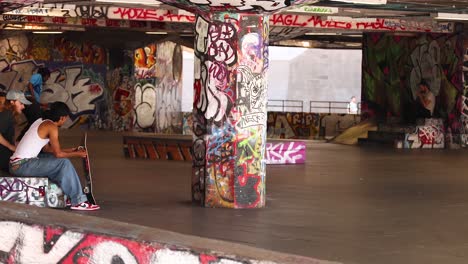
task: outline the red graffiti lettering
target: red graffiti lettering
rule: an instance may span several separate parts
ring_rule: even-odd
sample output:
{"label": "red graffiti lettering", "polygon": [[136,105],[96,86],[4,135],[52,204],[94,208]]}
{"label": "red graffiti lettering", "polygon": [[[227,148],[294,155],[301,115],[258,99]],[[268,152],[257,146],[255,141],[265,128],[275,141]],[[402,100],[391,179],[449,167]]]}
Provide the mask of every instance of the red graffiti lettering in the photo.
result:
{"label": "red graffiti lettering", "polygon": [[147,25],[147,23],[142,21],[130,21],[130,27],[135,28],[145,28]]}
{"label": "red graffiti lettering", "polygon": [[27,19],[28,22],[44,22],[44,18],[40,16],[28,16]]}
{"label": "red graffiti lettering", "polygon": [[136,8],[118,8],[117,10],[112,13],[120,15],[121,20],[122,19],[133,19],[152,20],[156,20],[160,19],[156,13],[156,10],[152,9]]}
{"label": "red graffiti lettering", "polygon": [[53,23],[60,24],[67,24],[66,18],[64,17],[53,17],[52,20]]}
{"label": "red graffiti lettering", "polygon": [[184,19],[190,22],[194,22],[195,20],[195,16],[183,15],[173,14],[169,9],[166,14],[162,15],[167,18],[171,21],[175,22],[179,22]]}
{"label": "red graffiti lettering", "polygon": [[118,20],[108,20],[110,19],[106,20],[106,26],[111,27],[120,27],[120,24]]}
{"label": "red graffiti lettering", "polygon": [[298,22],[299,15],[273,15],[270,20],[273,24],[274,25],[294,26],[298,26],[303,27],[307,25],[307,22],[299,23]]}
{"label": "red graffiti lettering", "polygon": [[91,26],[97,26],[97,19],[91,19],[83,18],[82,21],[82,25]]}

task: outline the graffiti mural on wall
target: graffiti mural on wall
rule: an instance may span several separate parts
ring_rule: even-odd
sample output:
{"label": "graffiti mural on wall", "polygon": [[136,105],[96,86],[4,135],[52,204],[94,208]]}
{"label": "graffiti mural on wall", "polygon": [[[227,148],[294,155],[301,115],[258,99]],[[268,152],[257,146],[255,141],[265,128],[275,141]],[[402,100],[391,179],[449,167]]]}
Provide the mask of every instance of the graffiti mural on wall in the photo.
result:
{"label": "graffiti mural on wall", "polygon": [[192,117],[194,138],[193,149],[194,153],[192,185],[192,194],[194,200],[211,207],[260,207],[264,205],[264,184],[265,164],[263,159],[265,148],[266,114],[266,68],[263,58],[264,54],[268,54],[266,44],[268,40],[268,20],[255,15],[235,15],[224,13],[210,21],[198,16],[195,27],[195,63],[194,108]]}
{"label": "graffiti mural on wall", "polygon": [[[109,102],[103,100],[106,94],[104,77],[106,73],[106,66],[102,64],[106,54],[103,49],[95,45],[87,44],[82,45],[59,38],[49,37],[53,39],[22,34],[0,40],[5,46],[0,47],[0,89],[5,91],[10,89],[25,90],[32,75],[40,66],[48,67],[51,71],[51,77],[44,85],[40,103],[48,103],[58,101],[66,103],[72,112],[73,123],[80,121],[81,117],[90,116],[94,128],[108,128],[108,108]],[[66,56],[62,52],[67,52],[74,55]],[[83,62],[91,62],[96,64],[83,64]]]}
{"label": "graffiti mural on wall", "polygon": [[[181,107],[182,89],[181,83],[182,69],[182,50],[180,46],[172,42],[164,42],[159,44],[149,45],[154,47],[150,57],[151,64],[148,61],[148,57],[144,58],[145,51],[148,47],[135,51],[135,76],[137,80],[135,87],[135,103],[134,107],[135,119],[134,124],[136,130],[148,132],[181,134],[183,122]],[[141,56],[142,60],[137,60],[137,52],[141,52]]]}
{"label": "graffiti mural on wall", "polygon": [[25,34],[12,37],[7,37],[0,40],[0,59],[3,59],[10,63],[12,63],[16,61],[20,61],[25,60],[29,58],[29,54],[28,54],[30,47],[30,43],[28,38]]}
{"label": "graffiti mural on wall", "polygon": [[134,107],[135,117],[135,128],[141,131],[146,131],[150,132],[154,131],[154,127],[156,111],[156,93],[154,85],[150,82],[145,82],[149,80],[144,80],[146,81],[138,82],[135,86],[135,103]]}
{"label": "graffiti mural on wall", "polygon": [[101,84],[92,82],[90,77],[84,77],[84,66],[78,66],[76,67],[67,67],[62,70],[53,70],[50,77],[44,85],[41,97],[41,103],[46,103],[59,101],[67,104],[74,117],[86,114],[94,113],[95,109],[95,101],[103,95],[104,90]]}
{"label": "graffiti mural on wall", "polygon": [[138,79],[142,79],[155,77],[156,68],[155,63],[156,65],[156,44],[151,44],[142,48],[138,48],[134,53],[135,76]]}
{"label": "graffiti mural on wall", "polygon": [[462,81],[462,39],[460,35],[421,34],[413,37],[397,36],[391,34],[375,33],[364,34],[363,57],[363,78],[362,83],[363,113],[365,117],[374,116],[383,121],[388,117],[400,119],[402,123],[414,124],[419,118],[442,118],[453,133],[459,133],[460,129],[458,126],[460,113],[460,109],[456,106],[461,98],[463,88]]}
{"label": "graffiti mural on wall", "polygon": [[17,61],[10,63],[5,59],[0,59],[0,90],[6,91],[10,89],[17,90],[24,90],[26,87],[32,75],[41,64],[39,64],[32,60]]}
{"label": "graffiti mural on wall", "polygon": [[98,45],[88,42],[78,43],[70,41],[63,37],[59,37],[54,40],[54,48],[51,54],[52,61],[73,62],[80,62],[86,64],[105,64],[107,59],[107,54],[104,48]]}
{"label": "graffiti mural on wall", "polygon": [[417,126],[416,127],[413,133],[405,133],[405,139],[401,147],[404,148],[414,149],[419,148],[445,148],[445,141],[444,124],[442,119],[426,119],[425,124]]}
{"label": "graffiti mural on wall", "polygon": [[107,83],[112,95],[112,131],[129,131],[133,129],[133,98],[135,98],[134,91],[135,85],[133,76],[131,76],[131,71],[130,67],[119,67],[108,72]]}
{"label": "graffiti mural on wall", "polygon": [[273,112],[268,112],[268,124],[267,122],[268,130],[268,138],[284,138],[288,139],[301,138],[305,139],[307,138],[311,139],[318,136],[319,128],[320,118],[319,114],[311,113],[295,113]]}
{"label": "graffiti mural on wall", "polygon": [[15,263],[118,263],[127,264],[150,263],[191,263],[195,264],[204,263],[261,263],[262,261],[247,259],[235,256],[223,256],[223,253],[206,253],[180,246],[168,245],[155,242],[145,242],[112,236],[90,233],[79,232],[58,227],[25,224],[11,221],[1,221],[0,226],[0,238],[2,242],[0,246],[1,257],[0,261]]}

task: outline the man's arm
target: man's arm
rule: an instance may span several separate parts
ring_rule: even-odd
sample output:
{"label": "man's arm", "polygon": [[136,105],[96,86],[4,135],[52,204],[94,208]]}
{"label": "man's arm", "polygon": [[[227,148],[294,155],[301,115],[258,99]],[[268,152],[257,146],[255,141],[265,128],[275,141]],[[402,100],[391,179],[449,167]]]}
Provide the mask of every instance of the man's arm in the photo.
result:
{"label": "man's arm", "polygon": [[55,157],[60,158],[67,158],[78,157],[82,158],[86,157],[86,151],[84,150],[79,150],[68,152],[65,151],[60,148],[60,145],[58,137],[59,132],[58,131],[58,127],[52,123],[49,122],[45,125],[47,125],[48,134],[49,138],[49,143],[44,149],[44,151],[53,153]]}
{"label": "man's arm", "polygon": [[8,142],[0,133],[0,144],[4,146],[9,149],[9,150],[14,151],[16,150],[16,146],[11,144],[12,143]]}
{"label": "man's arm", "polygon": [[32,98],[30,99],[29,97],[28,99],[33,101],[34,103],[35,101],[34,90],[33,86],[31,82],[29,82],[28,85],[28,89],[30,93]]}

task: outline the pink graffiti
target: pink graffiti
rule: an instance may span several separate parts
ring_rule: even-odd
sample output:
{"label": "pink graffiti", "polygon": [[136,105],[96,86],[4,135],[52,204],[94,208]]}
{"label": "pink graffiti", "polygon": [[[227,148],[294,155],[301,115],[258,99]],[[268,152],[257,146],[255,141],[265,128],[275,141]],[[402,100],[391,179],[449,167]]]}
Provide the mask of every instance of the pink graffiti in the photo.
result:
{"label": "pink graffiti", "polygon": [[306,147],[305,142],[281,142],[277,143],[266,143],[266,150],[265,159],[267,164],[301,164],[305,163],[306,153]]}

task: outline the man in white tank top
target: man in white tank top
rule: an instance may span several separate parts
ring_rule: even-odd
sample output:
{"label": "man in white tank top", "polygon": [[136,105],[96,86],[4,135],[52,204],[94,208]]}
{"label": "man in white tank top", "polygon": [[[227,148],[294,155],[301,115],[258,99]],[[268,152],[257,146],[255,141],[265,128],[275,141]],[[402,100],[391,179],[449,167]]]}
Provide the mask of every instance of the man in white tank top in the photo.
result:
{"label": "man in white tank top", "polygon": [[44,119],[40,118],[33,123],[19,143],[14,153],[10,159],[10,172],[15,175],[20,176],[30,176],[47,177],[58,184],[70,199],[72,204],[71,209],[88,211],[101,209],[98,205],[90,204],[83,193],[80,181],[75,169],[69,159],[75,157],[82,158],[86,157],[86,152],[77,148],[73,149],[61,149],[59,141],[59,129],[69,117],[70,111],[66,104],[59,102],[51,103],[50,110],[44,112]]}

